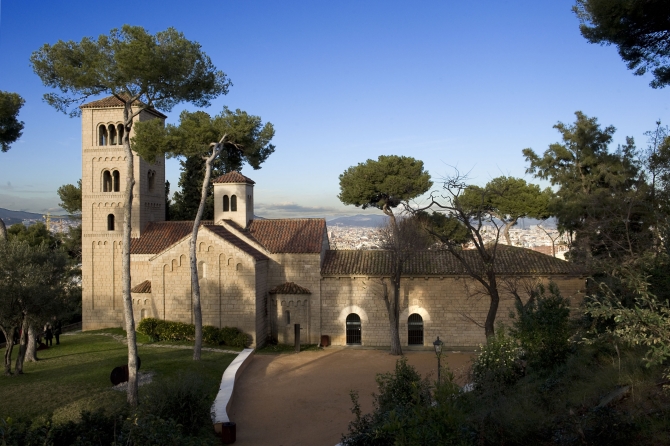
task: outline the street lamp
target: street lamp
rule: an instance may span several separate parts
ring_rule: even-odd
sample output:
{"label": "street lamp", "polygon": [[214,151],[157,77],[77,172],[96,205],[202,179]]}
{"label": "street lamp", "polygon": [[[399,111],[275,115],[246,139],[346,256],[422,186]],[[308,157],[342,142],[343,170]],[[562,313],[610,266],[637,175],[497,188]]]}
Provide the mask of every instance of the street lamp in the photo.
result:
{"label": "street lamp", "polygon": [[442,348],[443,342],[439,339],[439,335],[436,340],[436,341],[433,342],[435,353],[437,357],[438,365],[438,373],[437,375],[438,379],[438,383],[440,383],[441,382],[440,377],[440,368],[441,370],[440,360],[442,352]]}

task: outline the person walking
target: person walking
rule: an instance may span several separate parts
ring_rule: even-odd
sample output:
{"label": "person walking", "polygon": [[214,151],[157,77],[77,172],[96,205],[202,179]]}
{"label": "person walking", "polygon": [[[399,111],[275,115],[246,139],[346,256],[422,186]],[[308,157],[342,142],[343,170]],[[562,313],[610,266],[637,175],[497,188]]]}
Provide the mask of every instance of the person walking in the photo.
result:
{"label": "person walking", "polygon": [[55,319],[54,324],[54,334],[56,341],[56,345],[60,345],[59,338],[62,333],[62,323],[59,319]]}
{"label": "person walking", "polygon": [[49,347],[53,345],[52,340],[53,336],[53,332],[50,324],[46,324],[44,333],[47,347]]}

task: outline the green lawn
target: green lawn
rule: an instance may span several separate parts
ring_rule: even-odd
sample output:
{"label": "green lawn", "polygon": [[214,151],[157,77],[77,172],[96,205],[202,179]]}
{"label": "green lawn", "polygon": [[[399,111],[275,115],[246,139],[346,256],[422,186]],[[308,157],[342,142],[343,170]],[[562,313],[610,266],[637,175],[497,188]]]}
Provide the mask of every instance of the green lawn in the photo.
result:
{"label": "green lawn", "polygon": [[[127,363],[127,346],[110,337],[87,333],[61,336],[61,345],[38,352],[39,361],[35,363],[25,363],[24,375],[8,377],[0,376],[0,418],[10,417],[14,418],[46,416],[53,412],[54,421],[59,422],[77,418],[82,410],[93,410],[99,408],[113,409],[125,403],[125,393],[112,390],[110,375],[113,368]],[[201,362],[192,361],[192,350],[171,349],[140,346],[139,353],[142,363],[141,372],[154,371],[154,382],[184,372],[192,372],[200,374],[211,389],[212,401],[217,391],[222,374],[236,355],[202,351]],[[140,388],[140,399],[143,391],[150,385]],[[119,335],[124,333],[119,329]]]}

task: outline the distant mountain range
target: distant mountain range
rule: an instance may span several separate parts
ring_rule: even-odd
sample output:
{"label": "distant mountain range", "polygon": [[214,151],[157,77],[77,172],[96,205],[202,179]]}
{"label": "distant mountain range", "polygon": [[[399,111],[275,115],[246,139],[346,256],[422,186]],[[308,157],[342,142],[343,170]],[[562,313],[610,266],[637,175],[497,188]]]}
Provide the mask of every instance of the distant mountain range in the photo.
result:
{"label": "distant mountain range", "polygon": [[368,215],[364,214],[357,214],[359,215],[352,216],[338,217],[327,221],[327,226],[338,226],[361,227],[379,227],[384,225],[388,222],[388,217],[383,215],[371,214]]}

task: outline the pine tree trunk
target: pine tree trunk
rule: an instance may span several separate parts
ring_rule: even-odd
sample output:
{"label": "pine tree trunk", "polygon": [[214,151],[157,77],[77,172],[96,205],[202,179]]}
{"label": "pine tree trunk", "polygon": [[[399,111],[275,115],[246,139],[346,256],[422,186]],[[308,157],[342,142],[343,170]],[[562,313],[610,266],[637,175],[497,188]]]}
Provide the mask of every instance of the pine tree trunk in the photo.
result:
{"label": "pine tree trunk", "polygon": [[511,239],[509,233],[511,227],[515,225],[518,219],[513,219],[513,220],[505,224],[504,230],[504,234],[503,234],[506,241],[507,245],[512,246]]}
{"label": "pine tree trunk", "polygon": [[206,160],[206,169],[201,191],[201,198],[197,213],[194,221],[190,243],[190,257],[191,283],[193,302],[195,337],[193,356],[193,360],[201,360],[202,338],[203,338],[202,325],[201,296],[200,291],[197,262],[197,236],[205,205],[207,196],[207,189],[209,185],[213,161],[219,153],[221,144],[214,144],[212,148],[212,154]]}
{"label": "pine tree trunk", "polygon": [[11,375],[11,358],[13,350],[14,344],[14,333],[16,328],[12,326],[9,331],[9,333],[2,327],[2,331],[6,341],[4,360],[4,375],[9,376]]}
{"label": "pine tree trunk", "polygon": [[16,359],[15,368],[15,374],[23,374],[23,366],[27,349],[28,337],[28,324],[24,315],[24,318],[20,338],[19,351]]}
{"label": "pine tree trunk", "polygon": [[0,241],[6,241],[7,239],[7,232],[6,227],[4,222],[0,217]]}
{"label": "pine tree trunk", "polygon": [[129,135],[132,125],[132,100],[126,100],[124,108],[124,123],[125,129],[123,142],[126,159],[126,171],[127,179],[124,194],[124,214],[122,248],[122,287],[124,307],[124,313],[127,337],[128,353],[128,364],[129,374],[127,392],[127,401],[130,406],[137,406],[138,402],[137,369],[137,351],[135,327],[131,294],[130,254],[133,192],[135,182],[134,177],[134,154],[130,146]]}
{"label": "pine tree trunk", "polygon": [[28,340],[27,349],[26,353],[25,360],[29,362],[37,362],[39,359],[36,353],[36,338],[35,331],[31,323],[28,328]]}
{"label": "pine tree trunk", "polygon": [[389,313],[390,335],[390,342],[391,340],[390,351],[390,355],[402,355],[402,350],[400,341],[399,328],[400,279],[398,276],[398,281],[394,280],[394,286],[392,299],[390,303]]}

